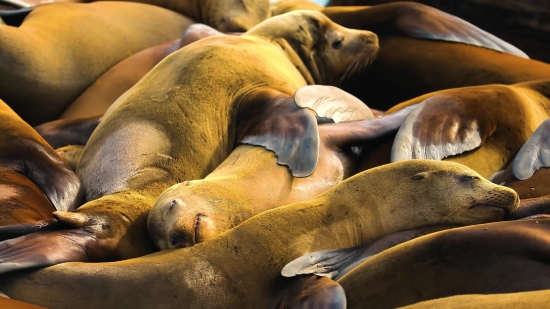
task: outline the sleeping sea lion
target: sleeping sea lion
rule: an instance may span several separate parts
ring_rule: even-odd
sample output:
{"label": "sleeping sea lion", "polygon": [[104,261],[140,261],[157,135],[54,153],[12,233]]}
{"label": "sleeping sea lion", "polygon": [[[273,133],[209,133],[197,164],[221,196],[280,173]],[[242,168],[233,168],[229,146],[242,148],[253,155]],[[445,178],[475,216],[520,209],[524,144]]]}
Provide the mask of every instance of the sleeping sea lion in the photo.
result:
{"label": "sleeping sea lion", "polygon": [[87,87],[109,68],[129,56],[141,50],[179,37],[193,21],[177,13],[161,8],[143,4],[101,1],[89,4],[71,3],[58,3],[39,6],[30,13],[19,28],[0,24],[0,65],[0,75],[10,77],[0,79],[0,96],[16,113],[33,126],[56,119]]}
{"label": "sleeping sea lion", "polygon": [[503,85],[491,85],[451,89],[428,94],[399,104],[388,110],[389,113],[414,104],[420,104],[407,117],[397,134],[392,149],[391,162],[410,159],[446,159],[466,165],[487,177],[504,168],[542,122],[550,116],[550,81],[544,80],[517,84],[509,86]]}
{"label": "sleeping sea lion", "polygon": [[[304,178],[295,178],[285,166],[278,165],[274,154],[261,147],[240,144],[213,172],[203,179],[185,182],[172,186],[161,194],[150,212],[148,219],[149,234],[159,249],[165,249],[190,246],[210,239],[261,212],[281,206],[313,198],[354,173],[357,167],[357,156],[350,148],[397,129],[409,110],[376,119],[368,107],[354,97],[348,102],[344,99],[340,100],[334,93],[323,93],[324,86],[311,86],[311,90],[300,88],[294,97],[297,104],[301,106],[310,106],[309,102],[316,104],[317,116],[326,117],[325,112],[334,112],[339,109],[347,113],[343,115],[330,115],[339,122],[360,119],[372,119],[368,120],[336,124],[320,124],[319,129],[319,161],[313,174]],[[311,91],[313,95],[303,94],[304,91]],[[256,189],[250,191],[251,186]]]}
{"label": "sleeping sea lion", "polygon": [[[385,110],[398,103],[432,92],[446,89],[487,84],[513,84],[534,80],[550,78],[550,65],[542,62],[526,59],[524,54],[514,47],[490,34],[458,18],[422,4],[407,2],[400,2],[369,7],[327,7],[322,12],[337,23],[346,27],[373,31],[379,36],[381,49],[375,61],[367,68],[351,78],[342,88],[368,103],[370,107]],[[386,91],[397,87],[400,91]],[[506,49],[512,54],[499,52]]]}
{"label": "sleeping sea lion", "polygon": [[[5,274],[0,277],[0,289],[10,297],[52,308],[66,307],[77,302],[83,308],[102,308],[114,303],[125,308],[173,307],[200,308],[284,308],[281,297],[289,279],[280,277],[280,270],[286,263],[308,252],[362,244],[401,230],[437,224],[453,224],[466,225],[498,220],[518,206],[517,196],[513,190],[489,182],[467,167],[455,163],[424,160],[411,160],[378,167],[350,177],[314,199],[266,211],[255,216],[210,241],[187,248],[163,251],[147,256],[124,261],[104,263],[66,263],[32,272]],[[502,197],[498,207],[482,204],[494,193]],[[4,262],[2,270],[6,270]]]}
{"label": "sleeping sea lion", "polygon": [[[218,166],[238,143],[261,145],[275,152],[278,163],[288,165],[293,176],[304,177],[312,173],[318,161],[319,135],[314,113],[296,106],[292,97],[298,88],[313,83],[329,84],[338,82],[371,60],[377,49],[376,36],[370,32],[343,28],[333,23],[321,13],[310,11],[296,11],[268,19],[241,36],[214,36],[200,40],[169,55],[110,107],[87,143],[77,167],[77,173],[85,186],[87,203],[74,212],[55,212],[54,216],[63,224],[75,228],[46,233],[39,233],[3,242],[0,253],[24,250],[33,261],[25,266],[51,265],[68,261],[101,261],[132,258],[155,251],[153,244],[148,239],[146,224],[148,214],[158,196],[168,187],[186,180],[203,178]],[[20,267],[2,254],[4,270],[14,270]]]}
{"label": "sleeping sea lion", "polygon": [[550,268],[548,264],[550,235],[550,219],[535,219],[492,223],[452,229],[431,234],[403,243],[370,258],[338,280],[346,292],[348,308],[362,308],[366,306],[380,308],[394,308],[432,299],[462,294],[495,294],[550,289]]}
{"label": "sleeping sea lion", "polygon": [[222,33],[210,27],[203,24],[192,24],[185,32],[181,38],[152,47],[146,49],[130,56],[114,66],[102,75],[77,98],[63,113],[59,118],[80,118],[103,114],[108,108],[113,103],[124,93],[133,86],[160,61],[173,52],[200,39],[214,35],[221,35]]}

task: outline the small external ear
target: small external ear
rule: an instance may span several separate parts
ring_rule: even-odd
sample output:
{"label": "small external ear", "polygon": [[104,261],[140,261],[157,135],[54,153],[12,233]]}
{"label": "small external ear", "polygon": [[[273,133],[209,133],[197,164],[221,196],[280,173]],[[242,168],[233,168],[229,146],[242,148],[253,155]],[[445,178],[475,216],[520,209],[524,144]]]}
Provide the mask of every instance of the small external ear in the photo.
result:
{"label": "small external ear", "polygon": [[430,173],[428,172],[422,172],[418,173],[412,176],[411,179],[416,180],[428,178]]}
{"label": "small external ear", "polygon": [[297,90],[294,95],[294,101],[299,107],[311,109],[321,118],[327,118],[332,119],[335,123],[358,120],[374,119],[375,117],[373,113],[367,105],[354,96],[336,87],[319,85],[312,85],[303,87]]}

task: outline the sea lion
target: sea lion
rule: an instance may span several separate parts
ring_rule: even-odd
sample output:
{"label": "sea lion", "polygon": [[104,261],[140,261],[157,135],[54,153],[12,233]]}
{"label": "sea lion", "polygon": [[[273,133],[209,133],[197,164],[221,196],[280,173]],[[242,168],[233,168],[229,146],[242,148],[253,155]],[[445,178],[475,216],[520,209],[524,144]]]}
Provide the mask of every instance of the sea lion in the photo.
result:
{"label": "sea lion", "polygon": [[312,10],[321,11],[324,7],[318,4],[308,0],[279,0],[271,3],[271,15],[274,16],[290,12],[296,10]]}
{"label": "sea lion", "polygon": [[[26,123],[0,99],[0,167],[25,176],[42,190],[55,209],[62,211],[73,210],[82,203],[83,193],[78,177],[33,128]],[[15,186],[22,186],[21,192],[33,186],[25,182]],[[12,180],[5,179],[8,182],[16,183],[19,181],[12,178]],[[29,190],[36,192],[35,187]],[[29,200],[34,199],[29,196]]]}
{"label": "sea lion", "polygon": [[[337,23],[347,27],[373,31],[379,36],[381,49],[375,61],[367,68],[351,78],[342,88],[368,103],[371,108],[386,110],[399,103],[431,92],[453,88],[490,84],[513,84],[529,81],[550,78],[550,65],[545,63],[487,49],[494,45],[486,42],[485,38],[497,38],[484,31],[455,17],[424,5],[407,2],[402,2],[365,7],[327,7],[322,12]],[[398,87],[400,91],[386,91]],[[456,38],[459,42],[467,44],[455,44]],[[480,45],[487,48],[472,45]]]}
{"label": "sea lion", "polygon": [[[386,165],[352,176],[314,199],[274,209],[258,214],[232,229],[207,242],[188,248],[169,250],[125,261],[102,263],[66,263],[29,273],[4,274],[0,278],[0,289],[13,298],[49,307],[62,307],[77,303],[84,308],[99,308],[115,303],[121,307],[145,308],[152,307],[251,308],[266,307],[280,308],[281,295],[290,279],[279,277],[280,269],[291,260],[308,252],[362,244],[401,230],[436,224],[453,224],[466,225],[498,220],[507,212],[511,212],[518,206],[517,196],[513,190],[489,182],[467,167],[456,163],[424,160],[411,160]],[[499,208],[478,203],[495,194],[500,195]],[[69,294],[72,298],[60,297]],[[4,262],[2,271],[6,270]]]}
{"label": "sea lion", "polygon": [[8,239],[31,233],[46,228],[52,224],[53,215],[52,214],[55,210],[52,204],[39,187],[35,184],[27,177],[16,172],[2,167],[0,170],[0,240]]}
{"label": "sea lion", "polygon": [[421,302],[403,307],[401,309],[415,309],[446,308],[450,309],[467,308],[492,309],[511,308],[519,308],[523,309],[536,308],[542,308],[548,305],[550,301],[550,290],[540,290],[536,291],[531,291],[512,293],[486,294],[488,295],[477,294],[459,295],[447,297]]}
{"label": "sea lion", "polygon": [[63,113],[59,119],[70,118],[80,118],[103,114],[108,108],[113,103],[124,93],[133,86],[147,73],[157,64],[168,55],[177,50],[200,39],[214,35],[221,35],[222,33],[204,24],[192,24],[185,32],[181,38],[152,47],[146,49],[130,56],[117,64],[102,75],[77,98]]}
{"label": "sea lion", "polygon": [[[161,8],[143,4],[101,1],[89,4],[71,3],[58,3],[39,6],[32,11],[20,27],[0,25],[0,71],[0,75],[11,77],[0,79],[0,96],[16,113],[33,126],[56,119],[89,85],[108,69],[128,56],[144,49],[179,37],[193,21],[177,13]],[[35,108],[38,103],[41,108]]]}
{"label": "sea lion", "polygon": [[[148,230],[157,248],[166,249],[191,246],[210,239],[261,212],[281,206],[313,198],[354,173],[357,167],[357,155],[351,150],[351,146],[356,146],[384,135],[397,129],[410,110],[382,118],[375,119],[370,109],[359,100],[355,99],[356,107],[354,113],[348,113],[355,108],[351,104],[343,104],[341,109],[349,114],[331,114],[338,122],[364,118],[368,120],[336,124],[320,124],[319,129],[319,161],[313,174],[304,178],[295,178],[285,166],[278,165],[274,154],[261,147],[245,145],[238,146],[213,172],[203,179],[185,182],[172,186],[159,196],[148,217]],[[326,86],[310,86],[313,90],[299,89],[294,97],[297,104],[303,106],[313,102],[318,115],[324,117],[338,109],[336,102],[338,95],[322,93]],[[303,90],[315,92],[314,96],[303,94]],[[251,187],[255,188],[254,192],[249,191]]]}
{"label": "sea lion", "polygon": [[397,134],[394,141],[391,153],[391,162],[416,158],[442,160],[443,158],[466,165],[487,177],[504,168],[542,122],[550,116],[550,81],[544,80],[510,85],[489,85],[451,89],[428,94],[399,104],[388,110],[389,113],[413,104],[420,104],[407,117]]}
{"label": "sea lion", "polygon": [[17,309],[46,309],[46,308],[30,304],[15,300],[4,297],[0,297],[0,307],[4,308]]}
{"label": "sea lion", "polygon": [[[319,137],[314,113],[295,104],[292,95],[303,85],[318,83],[327,84],[336,83],[371,60],[378,47],[375,34],[343,28],[333,23],[321,13],[310,11],[296,11],[268,19],[241,36],[214,36],[200,40],[169,55],[110,107],[87,143],[77,167],[77,172],[86,190],[87,203],[74,212],[55,212],[54,216],[62,223],[75,228],[48,233],[38,233],[4,242],[2,252],[22,250],[41,255],[32,265],[51,265],[59,262],[88,260],[99,261],[131,258],[155,251],[153,244],[148,239],[146,224],[147,216],[157,197],[168,187],[186,180],[203,178],[218,166],[238,143],[259,145],[276,152],[278,163],[288,165],[294,176],[303,177],[312,174],[318,161]],[[9,258],[4,257],[4,269],[17,269],[18,265],[9,262]],[[49,257],[51,248],[58,248]]]}
{"label": "sea lion", "polygon": [[337,281],[345,289],[348,308],[362,308],[369,306],[380,308],[394,308],[432,299],[462,294],[490,294],[520,292],[550,288],[548,277],[550,270],[547,263],[550,252],[547,245],[550,240],[550,219],[535,219],[492,223],[452,229],[431,234],[412,240],[392,248],[370,258]]}

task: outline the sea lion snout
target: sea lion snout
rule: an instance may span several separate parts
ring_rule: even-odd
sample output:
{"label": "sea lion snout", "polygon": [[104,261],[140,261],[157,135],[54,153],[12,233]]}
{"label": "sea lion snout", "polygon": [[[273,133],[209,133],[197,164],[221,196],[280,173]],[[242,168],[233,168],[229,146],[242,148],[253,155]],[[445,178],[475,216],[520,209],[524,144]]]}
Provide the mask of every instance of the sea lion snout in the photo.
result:
{"label": "sea lion snout", "polygon": [[513,190],[509,188],[501,186],[497,186],[494,188],[489,190],[478,200],[470,207],[470,209],[480,207],[489,207],[502,209],[507,214],[513,213],[519,206],[520,201],[519,195]]}

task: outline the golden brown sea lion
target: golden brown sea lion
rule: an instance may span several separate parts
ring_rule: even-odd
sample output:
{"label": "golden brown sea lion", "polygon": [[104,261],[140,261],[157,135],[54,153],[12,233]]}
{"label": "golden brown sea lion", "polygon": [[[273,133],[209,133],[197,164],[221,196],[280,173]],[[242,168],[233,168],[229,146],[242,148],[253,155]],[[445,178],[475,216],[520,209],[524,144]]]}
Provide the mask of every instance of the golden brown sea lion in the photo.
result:
{"label": "golden brown sea lion", "polygon": [[[278,163],[288,165],[294,176],[304,177],[312,173],[318,161],[319,137],[314,113],[296,106],[292,97],[298,88],[313,83],[336,83],[371,60],[378,47],[375,35],[369,32],[346,29],[333,23],[321,13],[310,11],[297,11],[268,19],[241,36],[215,36],[201,40],[169,55],[127,92],[107,111],[86,145],[76,170],[85,187],[87,203],[74,212],[57,212],[53,215],[61,222],[75,228],[49,233],[35,233],[23,239],[15,239],[2,243],[3,252],[25,250],[33,262],[27,265],[51,265],[59,262],[89,260],[95,261],[123,259],[144,255],[155,250],[148,238],[146,226],[147,215],[159,194],[172,185],[191,179],[203,178],[222,162],[239,142],[264,146],[276,153]],[[10,263],[4,258],[4,269],[17,269],[18,265]],[[57,248],[53,257],[43,253],[50,248]],[[42,255],[37,260],[33,253]]]}
{"label": "golden brown sea lion", "polygon": [[542,308],[546,307],[550,301],[550,290],[540,290],[536,291],[518,292],[517,293],[479,294],[460,295],[447,297],[421,302],[403,307],[403,309],[437,309],[441,308],[452,309],[467,308],[490,309],[515,308],[519,309]]}
{"label": "golden brown sea lion", "polygon": [[75,100],[60,117],[61,119],[66,118],[80,118],[103,114],[108,108],[113,103],[124,93],[133,86],[160,61],[173,52],[200,39],[214,35],[221,35],[222,33],[208,26],[201,24],[192,24],[183,34],[182,38],[151,47],[132,55],[115,65],[102,75]]}
{"label": "golden brown sea lion", "polygon": [[2,308],[17,309],[46,309],[46,308],[34,305],[11,299],[4,297],[0,297],[0,307]]}
{"label": "golden brown sea lion", "polygon": [[142,4],[100,1],[96,3],[85,4],[73,3],[58,3],[39,6],[30,13],[19,28],[0,25],[0,71],[0,75],[10,77],[0,79],[0,96],[16,113],[33,126],[56,119],[88,86],[112,66],[131,55],[146,48],[178,38],[193,21],[181,15],[162,8]]}
{"label": "golden brown sea lion", "polygon": [[[467,167],[456,163],[422,160],[412,160],[383,166],[350,177],[314,199],[270,210],[253,217],[234,228],[207,242],[188,248],[169,250],[130,260],[106,263],[66,263],[29,273],[3,274],[0,279],[0,289],[10,297],[52,308],[58,308],[77,303],[84,308],[102,308],[114,303],[121,307],[134,308],[166,307],[170,308],[258,308],[267,306],[279,309],[282,295],[289,279],[280,277],[279,272],[286,263],[308,252],[346,246],[353,246],[376,239],[400,230],[435,224],[454,224],[465,225],[497,220],[517,207],[517,196],[513,190],[489,182]],[[504,199],[499,208],[477,204],[498,191]]]}
{"label": "golden brown sea lion", "polygon": [[[203,179],[186,182],[172,186],[160,195],[148,217],[148,232],[159,249],[165,249],[190,246],[210,239],[261,212],[281,206],[313,198],[354,173],[357,167],[357,154],[352,151],[350,147],[366,143],[371,139],[378,138],[398,128],[410,110],[376,119],[368,107],[356,99],[357,105],[355,112],[343,119],[338,115],[332,114],[338,121],[365,118],[370,120],[336,124],[323,124],[319,126],[319,161],[313,174],[304,178],[295,178],[286,167],[277,164],[277,158],[269,151],[261,147],[245,145],[240,145],[213,172]],[[306,99],[315,105],[318,116],[327,117],[325,112],[333,112],[338,109],[335,95],[322,93],[325,86],[311,86],[316,95]],[[304,100],[303,87],[295,95],[295,102],[301,106],[308,105]],[[341,111],[349,112],[354,108],[351,103],[342,105]],[[354,115],[367,114],[358,117]]]}
{"label": "golden brown sea lion", "polygon": [[[368,103],[370,107],[385,110],[396,104],[430,92],[459,87],[489,84],[512,84],[534,80],[550,78],[550,65],[545,63],[487,49],[497,47],[485,39],[495,37],[464,21],[435,9],[419,4],[407,2],[402,2],[366,7],[328,7],[321,11],[334,21],[346,27],[373,31],[379,36],[381,48],[376,60],[367,68],[352,78],[342,88]],[[399,91],[386,91],[399,88]],[[453,41],[459,42],[467,44],[457,44]],[[470,44],[486,47],[482,48]]]}
{"label": "golden brown sea lion", "polygon": [[274,16],[290,12],[296,10],[313,10],[320,11],[324,9],[324,7],[318,4],[308,0],[279,0],[271,3],[271,15]]}
{"label": "golden brown sea lion", "polygon": [[509,86],[503,85],[491,85],[451,89],[428,94],[397,105],[388,111],[390,113],[409,105],[421,103],[407,117],[397,134],[392,149],[391,158],[392,162],[416,158],[441,160],[443,158],[466,165],[487,177],[504,168],[542,122],[550,116],[550,80],[521,83]]}
{"label": "golden brown sea lion", "polygon": [[550,235],[550,219],[533,219],[492,223],[453,229],[424,236],[394,247],[370,258],[337,281],[345,289],[348,308],[365,308],[366,306],[380,308],[394,308],[432,299],[463,294],[495,294],[550,289],[550,268],[548,264]]}

